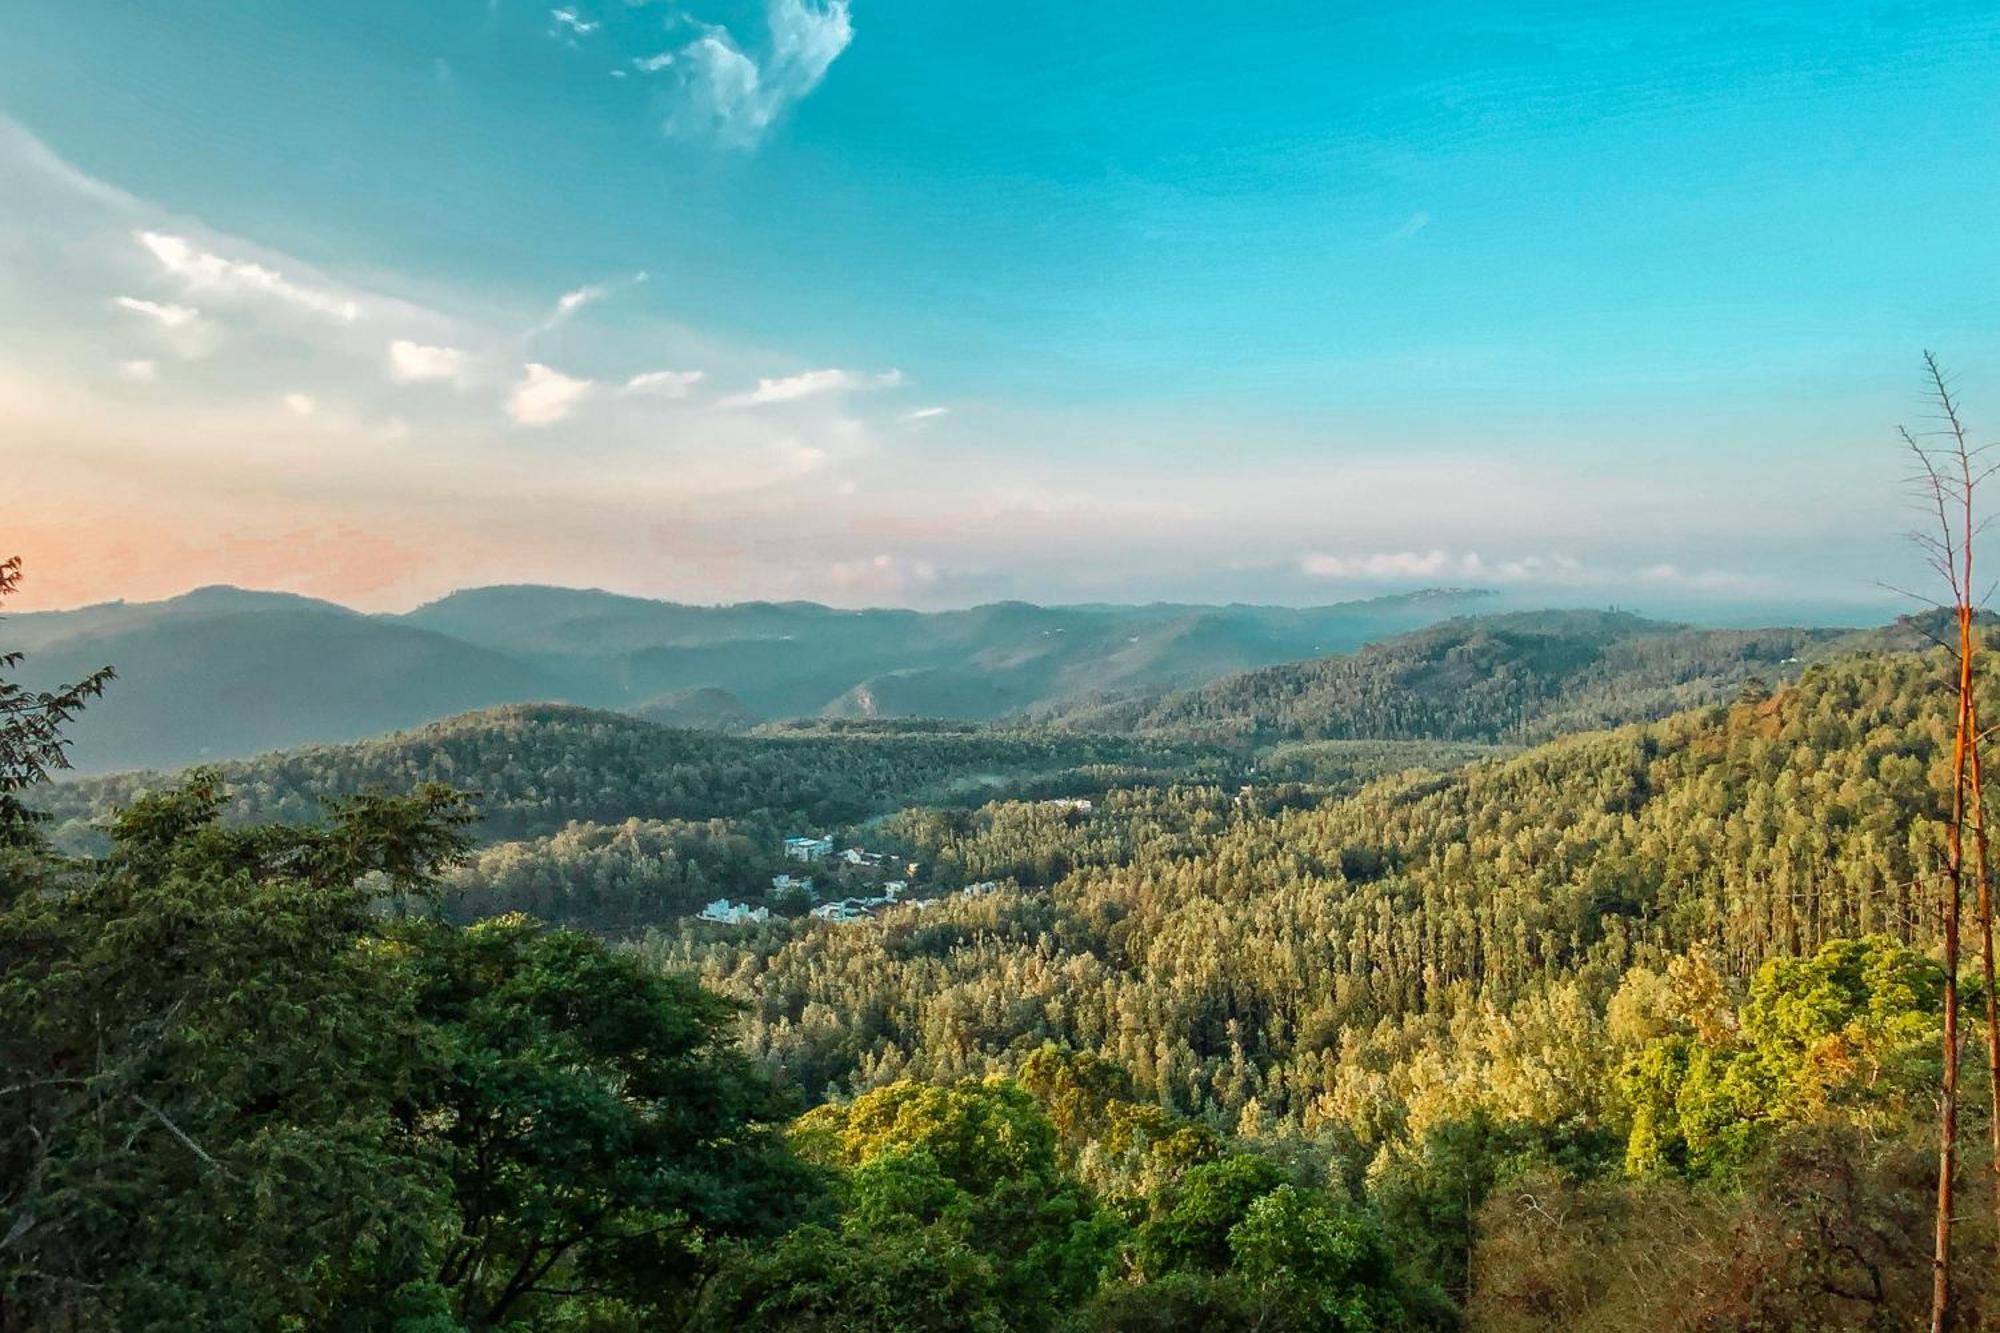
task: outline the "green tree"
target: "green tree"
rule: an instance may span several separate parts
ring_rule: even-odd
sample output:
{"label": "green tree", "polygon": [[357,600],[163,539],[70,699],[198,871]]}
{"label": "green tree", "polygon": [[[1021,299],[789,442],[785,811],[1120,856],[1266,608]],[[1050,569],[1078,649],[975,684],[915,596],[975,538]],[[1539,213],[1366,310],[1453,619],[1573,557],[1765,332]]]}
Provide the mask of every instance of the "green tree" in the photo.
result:
{"label": "green tree", "polygon": [[870,1237],[936,1227],[973,1245],[989,1268],[993,1306],[1011,1327],[1044,1327],[1094,1294],[1124,1238],[1124,1228],[1058,1160],[1056,1129],[1035,1098],[1012,1079],[996,1076],[939,1087],[900,1080],[843,1106],[826,1105],[802,1117],[793,1135],[804,1154],[847,1171],[845,1232]]}
{"label": "green tree", "polygon": [[685,1307],[725,1241],[774,1233],[812,1197],[812,1177],[788,1155],[780,1131],[790,1103],[732,1045],[733,1005],[581,935],[508,918],[468,929],[379,911],[384,900],[426,896],[464,846],[465,802],[443,788],[339,801],[323,826],[224,826],[224,793],[212,774],[197,774],[183,786],[141,798],[112,825],[112,853],[98,865],[52,861],[0,911],[0,1068],[0,1314],[12,1324],[147,1329],[475,1327],[596,1310],[630,1322]]}
{"label": "green tree", "polygon": [[790,1103],[733,1046],[734,1006],[680,978],[661,975],[583,935],[508,916],[461,929],[435,922],[404,922],[390,936],[407,951],[414,1011],[433,1047],[400,1104],[399,1133],[413,1156],[438,1163],[449,1175],[455,1226],[437,1273],[460,1315],[477,1326],[494,1325],[556,1297],[590,1296],[655,1310],[684,1302],[706,1270],[717,1239],[775,1234],[810,1196],[810,1180],[786,1151],[778,1130]]}
{"label": "green tree", "polygon": [[1359,1211],[1334,1204],[1322,1193],[1284,1184],[1257,1199],[1228,1236],[1235,1271],[1243,1278],[1264,1315],[1260,1325],[1361,1333],[1407,1327],[1393,1263],[1377,1226]]}
{"label": "green tree", "polygon": [[1636,1175],[1671,1169],[1697,1177],[1740,1172],[1784,1125],[1831,1119],[1880,1130],[1907,1123],[1936,1075],[1942,975],[1934,961],[1886,936],[1831,940],[1808,958],[1774,958],[1759,968],[1735,1025],[1707,1024],[1704,1031],[1673,1032],[1646,1042],[1626,1063],[1618,1080],[1633,1114],[1625,1163]]}
{"label": "green tree", "polygon": [[[19,793],[46,780],[51,772],[69,767],[68,742],[62,733],[64,725],[90,700],[101,695],[115,674],[106,666],[69,685],[36,691],[0,677],[0,849],[23,846],[34,840],[36,828],[47,816],[23,804]],[[0,561],[0,601],[16,592],[22,576],[21,560],[17,555]],[[26,657],[18,651],[0,652],[0,672],[12,672]]]}
{"label": "green tree", "polygon": [[1234,1256],[1229,1237],[1256,1201],[1285,1182],[1283,1170],[1267,1159],[1249,1154],[1235,1154],[1191,1168],[1156,1213],[1138,1229],[1135,1249],[1139,1267],[1150,1278],[1176,1271],[1220,1273],[1228,1269]]}
{"label": "green tree", "polygon": [[428,1042],[408,1002],[408,978],[385,953],[370,900],[397,877],[422,877],[457,848],[464,809],[445,792],[342,806],[325,828],[222,828],[215,819],[223,797],[211,775],[197,775],[184,787],[141,799],[113,825],[114,853],[102,867],[63,869],[0,911],[0,1065],[12,1076],[0,1097],[0,1288],[11,1314],[30,1324],[67,1319],[124,1328],[270,1328],[292,1318],[332,1328],[441,1308],[431,1256],[450,1227],[437,1164],[394,1147],[392,1107]]}

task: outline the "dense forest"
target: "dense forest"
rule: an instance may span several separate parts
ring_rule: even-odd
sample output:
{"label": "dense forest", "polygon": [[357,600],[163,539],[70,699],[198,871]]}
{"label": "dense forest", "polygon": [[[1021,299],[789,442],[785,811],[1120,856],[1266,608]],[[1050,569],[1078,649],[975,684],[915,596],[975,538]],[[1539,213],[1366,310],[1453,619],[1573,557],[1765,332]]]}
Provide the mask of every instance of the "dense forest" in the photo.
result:
{"label": "dense forest", "polygon": [[1798,629],[1715,630],[1665,623],[1615,611],[1546,611],[1456,619],[1338,656],[1247,671],[1187,690],[1054,706],[1042,715],[1077,729],[1191,737],[1241,745],[1287,739],[1412,739],[1502,742],[1535,741],[1570,732],[1656,719],[1687,708],[1724,701],[1751,679],[1775,683],[1795,678],[1806,661],[1846,649],[1922,645],[1919,634]]}
{"label": "dense forest", "polygon": [[[1017,1330],[1905,1329],[1928,1308],[1930,1190],[1944,982],[1930,872],[1945,844],[1952,710],[1939,653],[1846,655],[1660,720],[1518,748],[1521,691],[1473,696],[1485,727],[1374,715],[1385,737],[1287,737],[1251,754],[1212,750],[1175,729],[1138,740],[1051,728],[831,722],[723,737],[564,707],[503,708],[362,745],[301,750],[217,769],[57,784],[64,725],[110,682],[9,694],[0,757],[0,1328],[793,1329]],[[767,884],[793,827],[859,833],[924,865],[920,900],[839,925],[785,912],[739,927],[686,919],[705,898]],[[1994,1216],[1976,1203],[1961,1214],[1954,1328],[1992,1326]],[[1966,1062],[1964,1173],[1987,1174],[1985,1068]],[[1675,631],[1634,672],[1682,673]],[[1539,715],[1558,729],[1581,716],[1582,688]],[[1980,703],[2000,709],[2000,675],[1980,671]],[[1758,641],[1745,663],[1809,645]]]}
{"label": "dense forest", "polygon": [[[310,821],[321,815],[325,798],[375,789],[404,790],[431,780],[479,794],[480,836],[516,838],[551,834],[573,820],[753,818],[767,823],[836,827],[915,803],[947,800],[989,790],[1066,796],[1193,771],[1224,759],[1184,743],[932,722],[831,723],[793,726],[749,737],[672,729],[620,714],[554,705],[520,705],[473,713],[373,742],[301,749],[217,766],[230,791],[229,816],[244,820]],[[90,825],[163,780],[142,772],[44,787],[37,799],[55,818],[58,843],[87,845]]]}

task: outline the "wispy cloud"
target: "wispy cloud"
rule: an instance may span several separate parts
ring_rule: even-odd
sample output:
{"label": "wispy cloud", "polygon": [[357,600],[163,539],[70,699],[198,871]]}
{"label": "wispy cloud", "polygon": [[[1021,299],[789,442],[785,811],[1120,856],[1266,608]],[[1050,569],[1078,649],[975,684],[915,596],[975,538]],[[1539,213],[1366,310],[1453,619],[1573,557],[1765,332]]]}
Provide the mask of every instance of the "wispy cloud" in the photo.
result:
{"label": "wispy cloud", "polygon": [[1433,218],[1428,211],[1420,210],[1413,213],[1385,239],[1392,244],[1408,240],[1429,226]]}
{"label": "wispy cloud", "polygon": [[389,376],[398,383],[409,383],[453,379],[462,372],[468,361],[467,353],[455,347],[420,344],[410,340],[398,339],[388,345]]}
{"label": "wispy cloud", "polygon": [[760,379],[755,389],[726,397],[720,401],[724,407],[747,407],[790,402],[831,393],[862,391],[892,388],[901,384],[904,378],[899,370],[870,374],[834,368],[803,372],[794,376]]}
{"label": "wispy cloud", "polygon": [[949,413],[950,409],[944,406],[930,406],[916,409],[906,414],[906,421],[919,422],[939,418]]}
{"label": "wispy cloud", "polygon": [[149,359],[130,359],[119,364],[118,371],[123,378],[137,382],[152,382],[158,379],[158,368],[156,363]]}
{"label": "wispy cloud", "polygon": [[565,322],[585,307],[600,301],[618,290],[647,282],[649,274],[640,271],[621,281],[588,284],[563,293],[542,321],[528,332],[531,338],[550,331]]}
{"label": "wispy cloud", "polygon": [[1381,552],[1343,555],[1312,553],[1300,558],[1300,571],[1314,578],[1357,583],[1402,583],[1446,581],[1477,585],[1523,585],[1570,588],[1627,587],[1642,585],[1708,592],[1752,592],[1765,586],[1757,578],[1722,569],[1686,570],[1673,563],[1659,563],[1639,568],[1611,563],[1585,562],[1564,554],[1534,554],[1491,560],[1473,552],[1430,551]]}
{"label": "wispy cloud", "polygon": [[160,341],[182,358],[193,359],[207,356],[214,350],[217,332],[213,323],[205,319],[196,307],[121,295],[110,303],[116,308],[139,317]]}
{"label": "wispy cloud", "polygon": [[1595,581],[1595,575],[1577,560],[1565,555],[1530,555],[1490,561],[1476,552],[1451,553],[1441,549],[1342,555],[1313,553],[1301,558],[1300,567],[1303,573],[1319,578],[1356,581],[1403,581],[1447,578],[1480,583],[1541,582],[1579,584]]}
{"label": "wispy cloud", "polygon": [[577,36],[589,35],[597,30],[601,26],[600,22],[585,19],[576,9],[568,7],[550,9],[550,19],[557,31]]}
{"label": "wispy cloud", "polygon": [[634,375],[625,382],[625,392],[653,395],[661,397],[677,399],[686,397],[695,385],[705,379],[705,372],[699,370],[687,371],[657,370]]}
{"label": "wispy cloud", "polygon": [[540,363],[529,363],[524,370],[524,375],[511,394],[506,405],[507,414],[517,424],[525,426],[544,426],[563,420],[594,387],[592,380],[571,377]]}
{"label": "wispy cloud", "polygon": [[145,317],[168,329],[179,329],[195,324],[200,318],[200,311],[193,307],[161,303],[128,296],[115,297],[113,304],[119,308]]}
{"label": "wispy cloud", "polygon": [[268,298],[303,311],[345,323],[356,321],[360,312],[357,301],[287,279],[281,272],[259,263],[229,259],[205,250],[183,236],[141,230],[134,237],[165,271],[191,292],[208,293],[220,298],[251,296]]}
{"label": "wispy cloud", "polygon": [[284,395],[282,401],[287,410],[300,417],[311,416],[317,409],[317,403],[311,396],[300,392],[292,392]]}
{"label": "wispy cloud", "polygon": [[768,46],[760,60],[747,53],[726,28],[714,25],[667,60],[651,57],[651,70],[671,70],[679,81],[678,96],[663,126],[669,134],[686,138],[710,138],[728,147],[753,148],[789,107],[812,92],[854,37],[848,0],[829,0],[824,6],[805,0],[769,0],[767,8]]}

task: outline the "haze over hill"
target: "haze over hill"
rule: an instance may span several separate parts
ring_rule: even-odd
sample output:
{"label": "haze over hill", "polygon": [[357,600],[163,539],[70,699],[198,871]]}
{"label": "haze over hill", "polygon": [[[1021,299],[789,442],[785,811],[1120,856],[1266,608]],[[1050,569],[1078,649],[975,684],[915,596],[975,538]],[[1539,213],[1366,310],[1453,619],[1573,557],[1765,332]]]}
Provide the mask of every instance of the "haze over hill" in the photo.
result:
{"label": "haze over hill", "polygon": [[359,739],[496,704],[553,701],[632,711],[663,722],[729,729],[785,718],[931,716],[986,720],[1093,693],[1199,683],[1230,671],[1355,648],[1481,605],[1477,592],[1429,591],[1312,608],[1171,605],[1042,607],[1016,601],[941,613],[889,610],[842,611],[809,602],[689,606],[588,590],[508,586],[467,590],[403,615],[367,615],[311,598],[216,587],[153,603],[118,603],[9,617],[10,639],[29,651],[30,683],[54,682],[107,663],[119,671],[119,688],[77,721],[73,755],[82,772],[166,767],[302,744]]}

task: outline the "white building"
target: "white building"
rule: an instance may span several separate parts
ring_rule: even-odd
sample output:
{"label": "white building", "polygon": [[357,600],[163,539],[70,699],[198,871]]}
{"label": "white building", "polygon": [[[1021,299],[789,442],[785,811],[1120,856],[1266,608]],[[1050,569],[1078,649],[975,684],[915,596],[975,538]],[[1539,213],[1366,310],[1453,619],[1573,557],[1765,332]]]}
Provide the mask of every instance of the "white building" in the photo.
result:
{"label": "white building", "polygon": [[833,854],[833,841],[831,837],[813,838],[793,835],[784,840],[784,853],[787,858],[807,863],[827,858]]}
{"label": "white building", "polygon": [[774,891],[783,892],[795,890],[809,893],[813,892],[814,880],[810,877],[794,877],[786,872],[773,876],[771,883]]}
{"label": "white building", "polygon": [[736,925],[762,923],[769,919],[768,909],[760,906],[753,908],[747,904],[736,904],[724,897],[707,904],[698,915],[701,920],[722,924]]}
{"label": "white building", "polygon": [[850,899],[839,902],[823,904],[811,910],[811,915],[818,919],[833,923],[847,923],[868,919],[869,913],[866,906],[858,900]]}

